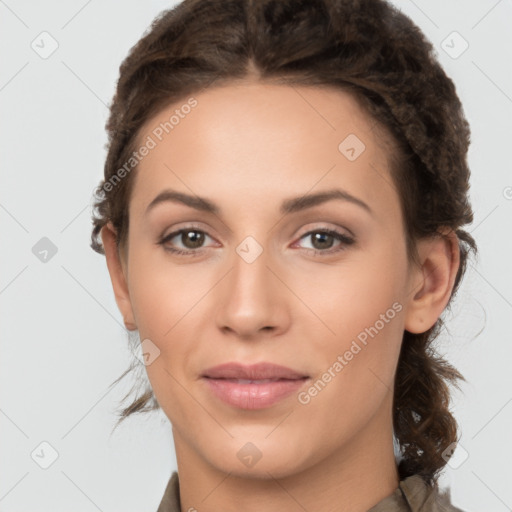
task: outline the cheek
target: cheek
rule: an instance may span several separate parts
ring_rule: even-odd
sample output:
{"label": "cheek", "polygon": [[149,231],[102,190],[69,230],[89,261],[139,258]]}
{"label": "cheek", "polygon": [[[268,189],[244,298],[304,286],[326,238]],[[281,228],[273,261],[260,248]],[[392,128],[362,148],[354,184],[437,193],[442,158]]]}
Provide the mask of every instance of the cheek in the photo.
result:
{"label": "cheek", "polygon": [[171,336],[174,329],[200,302],[202,298],[212,287],[212,270],[204,265],[179,264],[169,258],[161,248],[152,248],[147,250],[133,251],[131,255],[129,280],[130,284],[130,296],[137,325],[141,336],[163,339]]}
{"label": "cheek", "polygon": [[219,276],[206,266],[178,265],[174,264],[161,257],[151,259],[151,254],[138,253],[134,252],[130,261],[132,271],[129,276],[131,302],[141,341],[148,339],[158,347],[158,358],[145,368],[156,396],[161,405],[170,401],[168,410],[173,410],[176,401],[187,401],[191,399],[187,393],[183,393],[183,386],[186,380],[194,376],[190,359],[197,350],[198,340],[203,339],[207,321],[211,324],[212,320],[205,309],[211,302],[210,294]]}
{"label": "cheek", "polygon": [[146,366],[146,371],[156,399],[169,418],[171,422],[192,422],[202,412],[196,409],[197,403],[186,389],[192,376],[190,359],[197,347],[195,341],[201,338],[202,324],[207,317],[201,298],[208,292],[208,283],[203,276],[192,276],[190,271],[184,271],[184,267],[178,267],[150,265],[146,263],[138,266],[138,273],[133,276],[131,285],[132,305],[141,340],[149,339],[158,348],[158,357],[150,364]]}
{"label": "cheek", "polygon": [[[403,335],[404,323],[404,293],[406,278],[406,259],[390,247],[384,247],[378,254],[360,253],[358,260],[351,265],[341,266],[333,273],[334,267],[325,267],[315,273],[315,277],[301,280],[302,284],[297,293],[315,314],[309,316],[312,320],[303,327],[310,333],[307,337],[313,346],[309,347],[310,352],[318,354],[323,362],[322,372],[330,369],[337,376],[328,385],[331,389],[338,388],[343,399],[334,401],[346,405],[355,397],[370,397],[376,385],[381,386],[384,393],[392,386]],[[346,397],[342,389],[351,389],[351,395]],[[358,406],[356,398],[353,406]]]}
{"label": "cheek", "polygon": [[[405,260],[391,250],[385,248],[374,254],[359,252],[337,266],[320,266],[313,272],[304,273],[299,279],[290,277],[295,284],[294,290],[311,312],[315,313],[317,319],[321,321],[324,340],[332,339],[336,343],[354,338],[378,322],[377,328],[381,329],[381,316],[390,317],[394,324],[401,323],[395,321],[397,310],[403,309],[404,292],[406,277]],[[314,315],[308,315],[314,320]]]}
{"label": "cheek", "polygon": [[[323,337],[318,335],[319,327],[310,330],[308,338],[313,341],[308,350],[321,363],[310,388],[306,389],[300,400],[304,421],[310,424],[313,431],[320,430],[336,442],[347,440],[369,422],[386,400],[391,400],[395,372],[400,350],[403,332],[403,307],[392,277],[379,272],[371,273],[367,272],[359,275],[352,274],[335,285],[331,284],[324,289],[324,299],[315,303],[311,302],[311,307],[334,334],[322,326]],[[316,295],[312,294],[309,299],[313,301]]]}

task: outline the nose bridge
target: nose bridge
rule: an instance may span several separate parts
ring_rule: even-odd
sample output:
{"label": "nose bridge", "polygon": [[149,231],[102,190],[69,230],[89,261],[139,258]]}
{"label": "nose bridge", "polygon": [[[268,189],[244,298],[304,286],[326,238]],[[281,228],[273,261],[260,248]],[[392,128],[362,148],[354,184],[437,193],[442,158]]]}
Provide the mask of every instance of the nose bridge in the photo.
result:
{"label": "nose bridge", "polygon": [[230,284],[230,288],[231,294],[248,307],[252,305],[260,309],[264,308],[269,303],[272,273],[268,269],[271,259],[269,251],[252,237],[247,237],[237,246],[233,260],[233,269],[231,273]]}
{"label": "nose bridge", "polygon": [[223,299],[219,305],[219,313],[218,317],[219,327],[224,328],[228,327],[232,330],[244,335],[256,334],[258,330],[267,327],[281,328],[286,320],[283,315],[286,306],[282,303],[283,297],[279,290],[279,281],[269,267],[273,268],[271,252],[254,238],[249,235],[236,247],[231,262],[231,270],[227,276],[223,291]]}

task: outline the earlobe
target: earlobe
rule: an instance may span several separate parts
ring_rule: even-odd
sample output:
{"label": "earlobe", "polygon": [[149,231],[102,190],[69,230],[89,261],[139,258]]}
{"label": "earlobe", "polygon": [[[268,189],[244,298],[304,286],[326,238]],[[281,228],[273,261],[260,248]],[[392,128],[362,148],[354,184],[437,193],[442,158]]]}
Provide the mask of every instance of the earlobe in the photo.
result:
{"label": "earlobe", "polygon": [[411,333],[423,333],[433,326],[444,310],[450,299],[460,262],[460,255],[458,239],[453,230],[447,228],[439,231],[439,235],[426,239],[420,240],[417,244],[419,260],[422,266],[413,268],[410,282],[412,285],[408,297],[408,304],[404,328]]}
{"label": "earlobe", "polygon": [[110,221],[101,230],[101,238],[105,253],[106,261],[112,284],[116,302],[124,320],[125,327],[129,330],[136,330],[137,328],[134,318],[125,272],[116,243],[117,237],[116,231]]}

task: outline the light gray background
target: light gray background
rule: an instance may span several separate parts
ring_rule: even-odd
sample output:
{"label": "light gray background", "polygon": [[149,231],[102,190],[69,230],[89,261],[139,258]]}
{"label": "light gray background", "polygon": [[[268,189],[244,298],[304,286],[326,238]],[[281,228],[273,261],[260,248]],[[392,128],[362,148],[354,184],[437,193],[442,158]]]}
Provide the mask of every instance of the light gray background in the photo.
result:
{"label": "light gray background", "polygon": [[[159,11],[174,4],[169,1],[101,0],[45,1],[0,0],[0,41],[3,59],[0,68],[0,148],[1,159],[0,216],[2,231],[0,288],[1,332],[0,428],[2,433],[0,460],[0,511],[125,511],[156,510],[171,471],[176,468],[170,426],[161,413],[132,419],[110,436],[115,418],[112,412],[127,389],[126,384],[108,392],[110,383],[126,368],[130,359],[126,334],[113,295],[104,259],[89,248],[91,194],[102,175],[108,101],[113,95],[119,64]],[[472,198],[476,219],[471,231],[480,246],[480,259],[471,266],[447,324],[452,337],[443,336],[443,351],[468,380],[454,396],[454,411],[463,432],[454,460],[459,462],[445,471],[440,484],[451,486],[453,502],[466,511],[504,512],[512,509],[511,469],[512,386],[510,370],[512,351],[509,320],[512,312],[512,276],[510,270],[512,202],[512,177],[510,160],[512,103],[511,37],[512,1],[397,0],[393,1],[419,25],[435,46],[442,64],[454,81],[473,131],[469,159],[472,172]],[[43,30],[49,32],[60,46],[47,60],[40,57],[30,46]],[[44,264],[32,252],[33,245],[47,236],[59,251]],[[59,454],[49,469],[42,469],[30,455],[35,449],[39,463],[49,462],[51,451],[39,444],[46,440]],[[470,47],[455,59],[464,42],[451,32],[457,31]],[[448,43],[452,57],[442,48]]]}

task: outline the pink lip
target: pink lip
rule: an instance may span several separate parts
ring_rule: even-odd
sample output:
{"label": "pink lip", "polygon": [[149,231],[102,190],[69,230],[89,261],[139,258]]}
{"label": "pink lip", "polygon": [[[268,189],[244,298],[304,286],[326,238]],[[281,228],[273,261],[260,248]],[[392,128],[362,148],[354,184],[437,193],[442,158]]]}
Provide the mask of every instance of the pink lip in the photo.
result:
{"label": "pink lip", "polygon": [[203,378],[210,390],[219,398],[228,404],[243,409],[255,410],[269,407],[293,393],[303,386],[306,379],[286,380],[280,380],[272,382],[242,384],[231,380],[221,379]]}
{"label": "pink lip", "polygon": [[[309,377],[286,367],[269,363],[260,363],[247,366],[235,363],[228,363],[208,369],[202,376],[208,387],[215,395],[226,403],[239,408],[252,410],[266,408],[285,398],[299,389]],[[239,379],[256,381],[249,383],[238,382]],[[267,378],[273,381],[266,382]]]}
{"label": "pink lip", "polygon": [[218,379],[222,378],[229,379],[248,379],[252,380],[263,379],[286,379],[290,380],[303,378],[309,376],[281,365],[266,362],[258,363],[251,365],[244,365],[234,362],[230,362],[207,369],[201,376]]}

